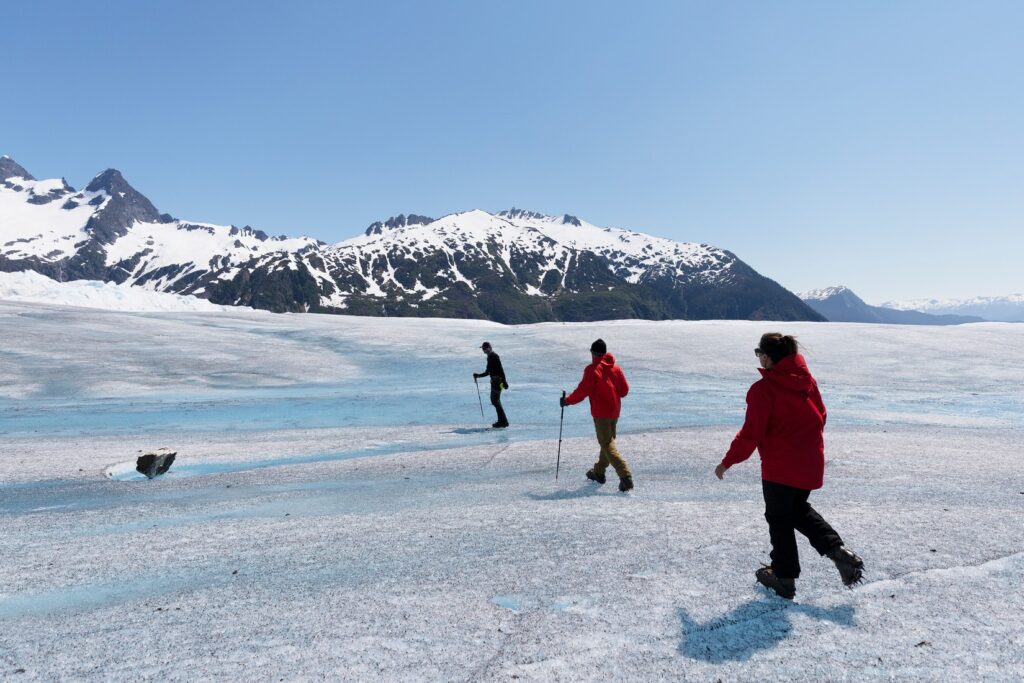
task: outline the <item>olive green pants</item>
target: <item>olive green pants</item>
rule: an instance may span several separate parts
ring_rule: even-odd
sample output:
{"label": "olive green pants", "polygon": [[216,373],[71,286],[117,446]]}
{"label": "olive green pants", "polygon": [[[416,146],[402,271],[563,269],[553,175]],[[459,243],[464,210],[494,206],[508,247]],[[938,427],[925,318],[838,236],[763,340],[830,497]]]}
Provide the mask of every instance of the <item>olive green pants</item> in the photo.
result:
{"label": "olive green pants", "polygon": [[615,443],[617,418],[604,419],[600,418],[594,418],[595,429],[600,448],[600,454],[597,462],[593,468],[594,472],[599,475],[603,474],[609,465],[613,467],[620,478],[631,476],[630,468],[620,454]]}

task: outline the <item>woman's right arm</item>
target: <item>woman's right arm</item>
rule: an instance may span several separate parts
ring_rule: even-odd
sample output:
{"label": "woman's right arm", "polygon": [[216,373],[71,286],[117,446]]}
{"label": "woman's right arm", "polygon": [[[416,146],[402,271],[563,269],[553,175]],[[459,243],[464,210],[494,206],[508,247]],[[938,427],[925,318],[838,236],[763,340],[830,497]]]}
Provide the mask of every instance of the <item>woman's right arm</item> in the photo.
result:
{"label": "woman's right arm", "polygon": [[721,463],[726,469],[749,458],[762,440],[767,430],[771,415],[771,402],[766,389],[760,381],[751,386],[746,396],[747,408],[744,424],[734,438],[728,451]]}

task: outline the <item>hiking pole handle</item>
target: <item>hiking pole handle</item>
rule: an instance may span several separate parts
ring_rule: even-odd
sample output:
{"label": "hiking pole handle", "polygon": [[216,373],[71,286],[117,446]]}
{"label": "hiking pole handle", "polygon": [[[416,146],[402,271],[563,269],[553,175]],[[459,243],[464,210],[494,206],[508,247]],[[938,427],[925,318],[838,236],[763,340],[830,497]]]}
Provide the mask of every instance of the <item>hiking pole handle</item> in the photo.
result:
{"label": "hiking pole handle", "polygon": [[564,400],[566,397],[566,391],[562,390],[562,399],[560,402],[561,408],[560,423],[557,455],[556,460],[556,482],[558,478],[560,466],[560,450],[562,439],[562,432],[564,420]]}

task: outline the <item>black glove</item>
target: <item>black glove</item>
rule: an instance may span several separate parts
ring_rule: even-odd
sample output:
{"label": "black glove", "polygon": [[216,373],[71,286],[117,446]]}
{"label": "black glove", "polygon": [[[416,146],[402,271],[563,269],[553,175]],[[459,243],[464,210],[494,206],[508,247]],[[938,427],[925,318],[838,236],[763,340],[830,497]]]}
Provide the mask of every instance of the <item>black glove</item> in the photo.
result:
{"label": "black glove", "polygon": [[473,376],[475,380],[479,378],[480,376],[482,376],[477,373],[473,373]]}
{"label": "black glove", "polygon": [[564,407],[568,405],[567,401],[565,396],[561,396],[559,400],[560,407]]}
{"label": "black glove", "polygon": [[508,390],[509,386],[507,382],[508,381],[503,381],[501,386],[503,390]]}

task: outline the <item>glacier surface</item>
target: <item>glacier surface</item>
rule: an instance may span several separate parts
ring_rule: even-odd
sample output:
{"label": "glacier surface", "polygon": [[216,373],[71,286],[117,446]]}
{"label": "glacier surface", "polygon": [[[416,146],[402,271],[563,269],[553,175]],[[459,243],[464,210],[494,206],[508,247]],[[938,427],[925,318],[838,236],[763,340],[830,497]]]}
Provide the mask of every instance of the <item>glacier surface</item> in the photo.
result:
{"label": "glacier surface", "polygon": [[[224,312],[129,312],[0,301],[0,588],[0,678],[51,679],[614,680],[1019,680],[1024,675],[1021,574],[1024,569],[1022,435],[1024,408],[1024,326],[997,323],[921,329],[859,324],[633,321],[508,327],[486,322]],[[865,585],[844,590],[833,567],[801,543],[804,570],[795,604],[767,596],[752,581],[769,548],[755,461],[735,467],[721,483],[711,474],[742,419],[744,391],[757,376],[752,350],[762,332],[779,329],[799,336],[830,411],[825,488],[811,499],[868,563]],[[638,489],[626,496],[582,479],[596,452],[585,405],[566,409],[560,479],[554,479],[560,391],[574,388],[597,336],[605,338],[632,383],[620,423],[620,448],[634,470]],[[483,420],[471,374],[485,365],[478,346],[486,338],[500,352],[512,386],[503,399],[513,425],[502,432],[484,428],[494,418],[485,391]],[[139,450],[172,446],[180,458],[164,478],[141,481],[124,468]]]}

